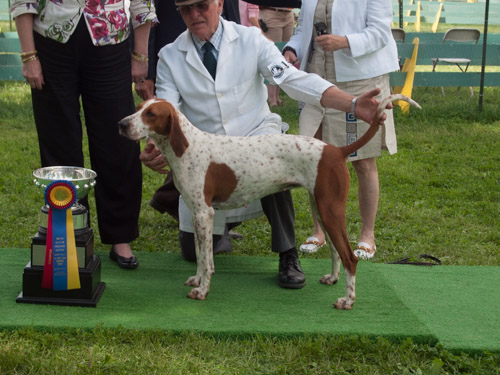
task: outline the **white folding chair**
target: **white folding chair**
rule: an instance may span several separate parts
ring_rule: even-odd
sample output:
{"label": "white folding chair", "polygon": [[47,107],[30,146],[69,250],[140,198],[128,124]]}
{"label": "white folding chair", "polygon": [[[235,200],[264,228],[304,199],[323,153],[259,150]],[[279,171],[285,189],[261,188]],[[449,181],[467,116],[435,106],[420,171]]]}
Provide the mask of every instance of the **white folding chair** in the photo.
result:
{"label": "white folding chair", "polygon": [[[473,42],[473,43],[477,44],[479,40],[480,36],[480,32],[478,29],[462,28],[450,28],[445,32],[442,43],[444,44],[448,41],[450,42],[469,43]],[[434,72],[436,68],[439,63],[449,64],[453,64],[457,66],[462,72],[467,72],[471,59],[464,57],[460,58],[433,58],[433,67],[432,71]],[[471,96],[473,96],[473,90],[471,86],[470,88]],[[444,96],[444,89],[445,88],[441,87],[442,93]]]}

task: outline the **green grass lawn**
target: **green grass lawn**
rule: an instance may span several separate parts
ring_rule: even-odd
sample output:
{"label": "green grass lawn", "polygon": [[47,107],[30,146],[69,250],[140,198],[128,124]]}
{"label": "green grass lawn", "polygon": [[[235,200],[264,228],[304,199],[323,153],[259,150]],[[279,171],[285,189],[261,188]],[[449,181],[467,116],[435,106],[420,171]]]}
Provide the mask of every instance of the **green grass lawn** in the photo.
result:
{"label": "green grass lawn", "polygon": [[[386,262],[425,253],[437,256],[447,265],[500,265],[500,88],[486,88],[483,99],[483,113],[478,112],[478,91],[472,99],[467,89],[448,88],[443,98],[439,88],[418,89],[412,95],[424,108],[420,111],[412,108],[409,116],[404,116],[396,109],[396,128],[399,152],[391,156],[384,154],[378,159],[381,193],[376,230],[378,252],[373,262]],[[97,328],[91,332],[75,330],[40,332],[25,328],[0,332],[0,374],[47,374],[51,373],[106,374],[138,373],[179,374],[195,373],[218,374],[446,374],[499,374],[500,354],[482,353],[450,353],[442,348],[414,344],[410,340],[396,343],[381,339],[376,341],[361,337],[320,337],[278,338],[271,337],[223,338],[191,332],[181,334],[136,331],[131,327],[115,330]],[[33,185],[32,172],[40,166],[37,141],[28,87],[23,83],[0,82],[0,189],[1,225],[0,248],[28,248],[38,227],[38,213],[43,201],[42,193]],[[177,226],[174,220],[153,210],[147,203],[153,192],[162,183],[163,177],[144,168],[143,203],[140,221],[141,237],[133,243],[134,249],[153,252],[178,252]],[[245,238],[235,242],[232,256],[241,255],[271,256],[268,224],[263,217],[245,223],[237,229]],[[305,191],[296,188],[293,192],[296,211],[296,230],[298,243],[310,235],[312,225]],[[355,243],[361,229],[357,201],[357,181],[351,167],[351,189],[346,212],[349,238]],[[291,132],[297,133],[297,104],[283,95],[286,103],[276,111],[291,125]],[[329,258],[328,250],[324,249],[307,257]],[[96,230],[96,249],[107,250],[107,245],[103,245]],[[96,227],[95,208],[91,207],[93,226]]]}

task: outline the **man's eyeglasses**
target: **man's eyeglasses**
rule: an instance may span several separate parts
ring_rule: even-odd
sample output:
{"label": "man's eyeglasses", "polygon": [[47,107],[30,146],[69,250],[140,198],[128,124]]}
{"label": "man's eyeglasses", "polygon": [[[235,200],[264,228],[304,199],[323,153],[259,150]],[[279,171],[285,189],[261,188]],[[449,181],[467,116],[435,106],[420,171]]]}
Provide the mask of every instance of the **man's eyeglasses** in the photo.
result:
{"label": "man's eyeglasses", "polygon": [[206,12],[209,8],[210,4],[215,0],[209,0],[207,1],[206,1],[190,5],[182,6],[177,7],[177,11],[182,15],[190,15],[191,11],[195,10],[199,13]]}

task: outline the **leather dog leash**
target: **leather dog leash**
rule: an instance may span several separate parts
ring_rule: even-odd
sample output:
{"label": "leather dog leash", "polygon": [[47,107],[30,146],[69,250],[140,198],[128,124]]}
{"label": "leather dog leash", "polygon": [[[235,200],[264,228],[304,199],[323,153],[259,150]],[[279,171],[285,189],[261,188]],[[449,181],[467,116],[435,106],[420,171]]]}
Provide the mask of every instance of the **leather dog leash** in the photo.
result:
{"label": "leather dog leash", "polygon": [[431,266],[440,265],[443,263],[439,259],[433,256],[425,254],[420,254],[417,258],[427,259],[431,261],[427,262],[412,261],[413,257],[403,258],[403,259],[392,262],[386,263],[389,264],[396,264],[424,266]]}

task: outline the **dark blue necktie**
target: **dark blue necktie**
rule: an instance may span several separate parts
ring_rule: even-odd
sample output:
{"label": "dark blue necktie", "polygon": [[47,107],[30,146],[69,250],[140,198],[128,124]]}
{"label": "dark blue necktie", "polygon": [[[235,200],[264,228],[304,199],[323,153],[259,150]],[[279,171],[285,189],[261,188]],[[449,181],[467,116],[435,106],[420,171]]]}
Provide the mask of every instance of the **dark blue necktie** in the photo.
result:
{"label": "dark blue necktie", "polygon": [[215,79],[216,71],[217,61],[212,51],[214,47],[211,42],[207,42],[204,44],[204,48],[203,63],[213,78]]}

